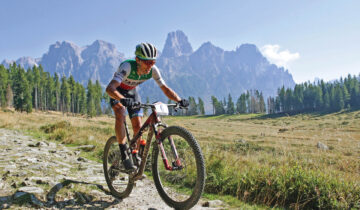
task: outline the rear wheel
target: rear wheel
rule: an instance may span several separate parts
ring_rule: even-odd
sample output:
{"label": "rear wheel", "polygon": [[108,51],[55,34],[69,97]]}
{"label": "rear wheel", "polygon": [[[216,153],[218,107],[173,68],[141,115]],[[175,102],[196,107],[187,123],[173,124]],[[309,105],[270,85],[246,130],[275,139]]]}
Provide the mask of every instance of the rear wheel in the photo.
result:
{"label": "rear wheel", "polygon": [[124,198],[128,196],[131,192],[135,183],[130,182],[130,174],[125,173],[121,162],[121,158],[120,151],[116,137],[112,136],[107,142],[104,149],[103,164],[104,173],[107,184],[111,193],[116,197],[120,198]]}
{"label": "rear wheel", "polygon": [[[155,185],[162,199],[171,207],[178,209],[189,209],[195,205],[200,198],[204,188],[205,180],[205,172],[204,159],[199,145],[193,136],[185,129],[181,127],[173,126],[165,129],[161,134],[161,139],[168,163],[172,169],[169,170],[165,168],[163,159],[162,158],[160,145],[153,148],[152,157],[152,171]],[[177,160],[175,153],[171,147],[171,138],[174,143],[179,158]]]}

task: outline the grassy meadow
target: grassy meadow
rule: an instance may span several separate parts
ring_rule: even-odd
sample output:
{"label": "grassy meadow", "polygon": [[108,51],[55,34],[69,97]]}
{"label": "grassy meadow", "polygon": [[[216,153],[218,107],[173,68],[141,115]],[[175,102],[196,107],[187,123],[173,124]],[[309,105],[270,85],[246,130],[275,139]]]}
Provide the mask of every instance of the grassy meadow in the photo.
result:
{"label": "grassy meadow", "polygon": [[[233,198],[252,204],[258,204],[273,207],[282,207],[294,209],[360,209],[360,110],[351,112],[340,112],[328,114],[300,114],[292,116],[244,115],[235,115],[176,117],[168,116],[164,118],[165,123],[184,127],[191,131],[201,145],[206,161],[207,178],[205,192],[210,195],[215,194]],[[34,112],[30,114],[15,112],[11,110],[0,110],[0,127],[25,131],[36,137],[62,142],[70,146],[87,144],[96,145],[95,149],[86,153],[87,157],[101,162],[102,151],[106,140],[114,134],[114,118],[110,116],[103,116],[92,118],[64,114],[56,112]],[[328,146],[328,150],[324,150],[317,147],[318,141]]]}

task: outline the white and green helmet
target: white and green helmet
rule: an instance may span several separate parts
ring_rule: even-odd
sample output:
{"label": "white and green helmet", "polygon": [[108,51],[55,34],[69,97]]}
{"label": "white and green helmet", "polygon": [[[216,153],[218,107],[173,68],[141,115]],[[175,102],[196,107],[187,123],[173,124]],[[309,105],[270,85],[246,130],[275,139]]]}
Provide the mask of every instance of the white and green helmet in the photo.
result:
{"label": "white and green helmet", "polygon": [[141,43],[136,46],[135,54],[139,59],[146,60],[155,60],[157,56],[157,50],[154,45],[153,45],[149,43]]}

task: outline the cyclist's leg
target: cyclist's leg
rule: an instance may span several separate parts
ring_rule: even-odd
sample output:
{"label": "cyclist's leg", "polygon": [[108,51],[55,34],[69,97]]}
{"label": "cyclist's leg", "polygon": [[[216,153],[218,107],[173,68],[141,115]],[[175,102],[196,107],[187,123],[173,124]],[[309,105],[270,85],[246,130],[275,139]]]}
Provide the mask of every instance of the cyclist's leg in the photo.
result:
{"label": "cyclist's leg", "polygon": [[[141,127],[142,119],[142,117],[140,116],[136,116],[132,118],[131,119],[131,120],[133,131],[134,136],[136,134],[137,134]],[[141,135],[140,137],[137,141],[136,151],[137,150],[139,150],[139,140],[141,139]]]}
{"label": "cyclist's leg", "polygon": [[126,115],[125,111],[125,107],[120,104],[122,103],[117,102],[117,104],[115,99],[114,101],[116,102],[112,102],[115,103],[112,107],[113,110],[115,115],[115,131],[118,143],[120,144],[124,144],[126,143],[125,134],[125,127],[124,123]]}
{"label": "cyclist's leg", "polygon": [[[141,127],[143,114],[142,108],[141,110],[140,108],[136,109],[128,108],[129,117],[130,117],[132,125],[133,131],[133,135],[137,134]],[[135,102],[137,102],[141,103],[141,98],[137,90],[138,89],[134,89],[130,91],[129,92],[129,97],[133,98]],[[141,138],[141,136],[137,141],[137,145],[136,150],[139,150],[139,142]]]}
{"label": "cyclist's leg", "polygon": [[126,115],[125,111],[125,107],[118,101],[111,98],[110,102],[115,114],[115,131],[120,150],[122,162],[126,170],[136,169],[126,151],[128,149],[128,145],[126,144],[125,131],[125,127],[124,123]]}

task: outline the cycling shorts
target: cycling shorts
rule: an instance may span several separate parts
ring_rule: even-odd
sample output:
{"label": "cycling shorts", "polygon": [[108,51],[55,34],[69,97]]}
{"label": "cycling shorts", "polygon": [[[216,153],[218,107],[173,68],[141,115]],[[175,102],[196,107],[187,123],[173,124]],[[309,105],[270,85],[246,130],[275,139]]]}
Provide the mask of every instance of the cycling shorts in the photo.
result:
{"label": "cycling shorts", "polygon": [[[137,88],[135,88],[131,90],[126,90],[119,87],[118,86],[117,91],[126,98],[130,98],[134,99],[134,102],[140,102],[141,104],[141,100],[140,96],[137,91]],[[127,108],[127,109],[130,119],[137,116],[141,117],[143,116],[143,112],[141,108],[134,109],[130,107]],[[121,101],[110,98],[110,104],[112,107]]]}

